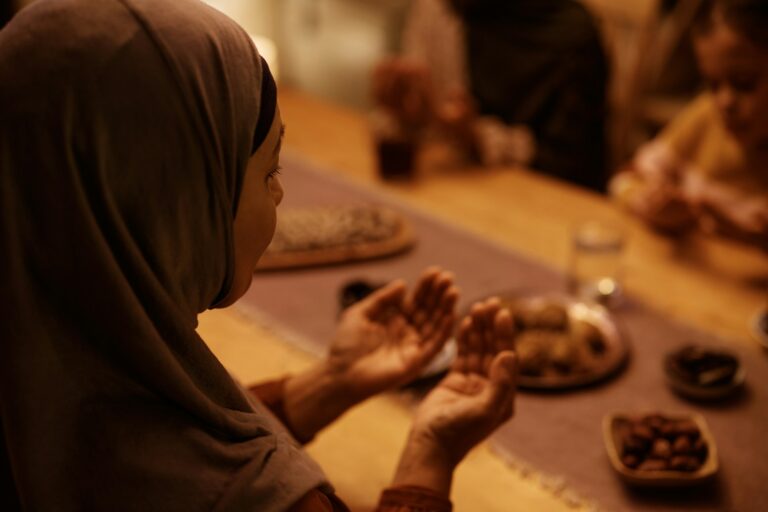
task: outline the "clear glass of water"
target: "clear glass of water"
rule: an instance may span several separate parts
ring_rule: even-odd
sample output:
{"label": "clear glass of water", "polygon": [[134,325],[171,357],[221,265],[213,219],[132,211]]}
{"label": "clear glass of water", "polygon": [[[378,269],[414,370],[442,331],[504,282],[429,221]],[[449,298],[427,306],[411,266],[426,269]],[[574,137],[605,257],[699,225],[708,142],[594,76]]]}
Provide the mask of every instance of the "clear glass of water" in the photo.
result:
{"label": "clear glass of water", "polygon": [[568,283],[569,293],[582,300],[599,303],[609,307],[617,304],[622,294],[621,284],[622,256],[626,241],[625,230],[618,223],[595,220],[576,225],[572,234]]}

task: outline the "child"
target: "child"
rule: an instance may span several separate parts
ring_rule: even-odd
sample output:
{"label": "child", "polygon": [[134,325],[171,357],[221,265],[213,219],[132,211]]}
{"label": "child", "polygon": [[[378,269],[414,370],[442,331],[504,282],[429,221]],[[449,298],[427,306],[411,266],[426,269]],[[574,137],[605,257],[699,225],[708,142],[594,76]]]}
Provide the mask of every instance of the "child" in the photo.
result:
{"label": "child", "polygon": [[765,29],[768,24],[768,0],[712,0],[705,5],[698,21],[694,43],[699,66],[710,88],[699,96],[656,138],[638,151],[629,169],[618,174],[611,182],[611,192],[623,205],[662,232],[677,234],[695,229],[716,234],[768,250],[768,122],[768,38]]}

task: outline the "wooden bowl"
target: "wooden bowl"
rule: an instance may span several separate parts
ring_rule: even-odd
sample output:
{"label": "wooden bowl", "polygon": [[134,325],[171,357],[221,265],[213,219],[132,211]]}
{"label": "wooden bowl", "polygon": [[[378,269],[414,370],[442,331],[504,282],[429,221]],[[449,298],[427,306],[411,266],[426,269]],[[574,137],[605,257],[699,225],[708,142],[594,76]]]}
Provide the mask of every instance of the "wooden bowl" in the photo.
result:
{"label": "wooden bowl", "polygon": [[702,439],[706,442],[708,451],[707,456],[702,465],[696,471],[662,470],[639,470],[628,467],[621,461],[622,441],[619,432],[620,425],[645,414],[619,412],[606,415],[603,420],[603,434],[606,450],[612,467],[624,481],[631,485],[642,486],[670,487],[694,485],[708,480],[717,473],[719,465],[715,441],[703,417],[696,413],[657,413],[666,418],[673,420],[692,420],[698,428]]}

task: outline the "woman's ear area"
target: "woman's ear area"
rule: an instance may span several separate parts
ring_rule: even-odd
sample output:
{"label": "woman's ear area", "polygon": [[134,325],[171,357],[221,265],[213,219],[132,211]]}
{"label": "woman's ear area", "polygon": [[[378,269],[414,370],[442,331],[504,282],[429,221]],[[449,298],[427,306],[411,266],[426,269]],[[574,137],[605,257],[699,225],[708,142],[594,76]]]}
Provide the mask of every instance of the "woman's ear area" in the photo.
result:
{"label": "woman's ear area", "polygon": [[285,127],[282,122],[280,111],[278,106],[276,106],[274,116],[268,133],[262,144],[254,151],[248,161],[246,171],[246,176],[254,172],[258,173],[266,177],[267,173],[271,172],[277,165],[282,145],[282,140]]}

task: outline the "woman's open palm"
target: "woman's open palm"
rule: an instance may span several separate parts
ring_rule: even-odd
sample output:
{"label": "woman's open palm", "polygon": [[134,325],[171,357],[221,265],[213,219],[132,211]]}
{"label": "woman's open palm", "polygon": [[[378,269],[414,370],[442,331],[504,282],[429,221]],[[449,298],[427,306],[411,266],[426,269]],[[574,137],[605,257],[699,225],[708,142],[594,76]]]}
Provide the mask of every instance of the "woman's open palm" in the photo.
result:
{"label": "woman's open palm", "polygon": [[500,308],[498,300],[492,299],[473,307],[470,315],[463,320],[458,335],[459,353],[449,374],[427,395],[419,406],[414,422],[413,431],[418,433],[418,437],[430,439],[438,445],[452,463],[456,463],[476,444],[482,440],[512,415],[516,388],[516,359],[514,353],[514,328],[509,312]]}
{"label": "woman's open palm", "polygon": [[328,361],[334,370],[343,374],[345,378],[363,398],[408,382],[416,378],[425,366],[441,349],[453,330],[458,293],[451,274],[432,267],[421,276],[412,294],[408,295],[404,281],[395,281],[376,291],[358,303],[348,308],[343,314],[330,350]]}

